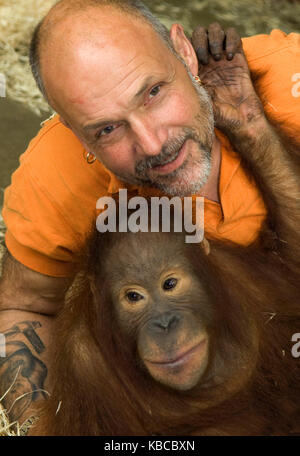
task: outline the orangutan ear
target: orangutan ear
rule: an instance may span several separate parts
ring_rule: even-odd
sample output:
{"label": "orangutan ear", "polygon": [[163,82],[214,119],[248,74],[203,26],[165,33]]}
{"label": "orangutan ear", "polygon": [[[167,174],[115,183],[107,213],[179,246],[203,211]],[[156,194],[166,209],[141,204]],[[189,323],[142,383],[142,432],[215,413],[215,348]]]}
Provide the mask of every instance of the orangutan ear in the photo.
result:
{"label": "orangutan ear", "polygon": [[179,24],[173,24],[170,31],[170,37],[174,47],[176,51],[183,59],[193,75],[196,76],[198,75],[198,60],[194,49],[191,43],[185,34],[183,27]]}
{"label": "orangutan ear", "polygon": [[205,254],[205,255],[209,255],[210,251],[210,244],[208,240],[204,237],[202,243],[201,241],[201,246]]}

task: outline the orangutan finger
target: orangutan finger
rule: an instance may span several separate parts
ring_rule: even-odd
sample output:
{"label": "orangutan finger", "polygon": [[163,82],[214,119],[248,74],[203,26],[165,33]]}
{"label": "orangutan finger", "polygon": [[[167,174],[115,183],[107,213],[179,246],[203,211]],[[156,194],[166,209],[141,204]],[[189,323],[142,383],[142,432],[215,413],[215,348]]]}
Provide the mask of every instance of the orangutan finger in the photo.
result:
{"label": "orangutan finger", "polygon": [[238,33],[235,28],[229,28],[226,32],[226,52],[227,60],[232,60],[234,56],[234,55],[242,49],[242,42],[240,37]]}
{"label": "orangutan finger", "polygon": [[208,41],[207,32],[205,28],[200,26],[198,26],[193,32],[191,41],[197,55],[200,64],[204,64],[204,65],[208,64]]}
{"label": "orangutan finger", "polygon": [[224,31],[221,27],[219,23],[214,23],[209,26],[208,31],[208,36],[209,46],[210,52],[213,57],[217,61],[221,59],[223,52],[223,45],[225,36],[225,32]]}

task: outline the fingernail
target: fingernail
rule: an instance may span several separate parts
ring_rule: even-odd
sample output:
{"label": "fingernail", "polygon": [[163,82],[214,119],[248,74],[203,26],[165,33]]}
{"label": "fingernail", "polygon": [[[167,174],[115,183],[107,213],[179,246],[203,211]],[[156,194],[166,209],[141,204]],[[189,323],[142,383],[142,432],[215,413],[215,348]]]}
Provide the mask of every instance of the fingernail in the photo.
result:
{"label": "fingernail", "polygon": [[215,56],[214,54],[214,59],[218,61],[219,60],[221,59],[221,55],[220,54],[216,54]]}
{"label": "fingernail", "polygon": [[234,59],[233,58],[233,54],[231,53],[230,53],[227,55],[227,59],[230,60]]}
{"label": "fingernail", "polygon": [[206,52],[202,50],[204,49],[198,49],[196,53],[197,53],[197,55],[199,62],[203,64],[207,64],[208,63],[208,59],[205,53]]}

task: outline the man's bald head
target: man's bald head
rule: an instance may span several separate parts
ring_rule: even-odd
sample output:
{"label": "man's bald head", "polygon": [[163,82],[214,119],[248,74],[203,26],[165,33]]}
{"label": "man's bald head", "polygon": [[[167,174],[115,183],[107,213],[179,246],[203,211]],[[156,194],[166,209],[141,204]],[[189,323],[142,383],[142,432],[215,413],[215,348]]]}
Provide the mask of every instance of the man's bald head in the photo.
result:
{"label": "man's bald head", "polygon": [[85,150],[93,153],[105,167],[122,180],[133,185],[151,185],[171,195],[186,195],[197,192],[207,181],[210,170],[210,153],[213,141],[213,114],[211,101],[204,88],[198,85],[194,78],[198,73],[198,62],[196,54],[181,25],[173,24],[169,33],[138,0],[62,0],[54,6],[36,30],[31,46],[32,68],[42,91],[48,95],[48,101],[60,116],[61,121],[72,131],[82,144]]}
{"label": "man's bald head", "polygon": [[169,35],[169,31],[150,11],[140,0],[60,0],[53,6],[49,12],[36,28],[33,35],[30,46],[30,63],[33,75],[40,90],[49,103],[49,100],[46,90],[41,68],[41,63],[43,51],[47,51],[47,47],[51,42],[55,28],[69,17],[75,17],[88,11],[94,8],[98,8],[101,10],[108,7],[113,8],[124,14],[131,15],[137,20],[141,20],[149,24],[162,39],[166,46],[174,53],[176,53]]}

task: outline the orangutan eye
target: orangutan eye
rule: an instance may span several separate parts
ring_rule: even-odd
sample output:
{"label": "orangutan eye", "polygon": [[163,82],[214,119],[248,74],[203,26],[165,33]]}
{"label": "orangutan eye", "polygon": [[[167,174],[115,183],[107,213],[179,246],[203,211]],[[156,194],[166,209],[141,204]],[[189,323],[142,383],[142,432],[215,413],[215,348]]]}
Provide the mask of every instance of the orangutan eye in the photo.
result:
{"label": "orangutan eye", "polygon": [[142,295],[137,292],[131,291],[126,294],[126,297],[129,302],[137,302],[145,298]]}
{"label": "orangutan eye", "polygon": [[178,280],[174,278],[170,278],[166,280],[165,281],[163,285],[163,289],[166,290],[170,290],[176,287],[176,286],[178,282]]}

